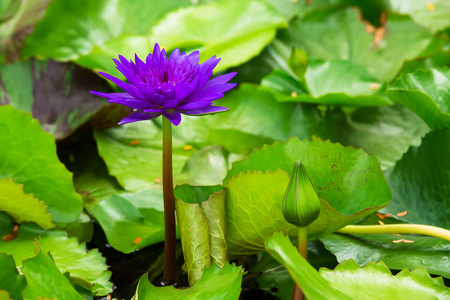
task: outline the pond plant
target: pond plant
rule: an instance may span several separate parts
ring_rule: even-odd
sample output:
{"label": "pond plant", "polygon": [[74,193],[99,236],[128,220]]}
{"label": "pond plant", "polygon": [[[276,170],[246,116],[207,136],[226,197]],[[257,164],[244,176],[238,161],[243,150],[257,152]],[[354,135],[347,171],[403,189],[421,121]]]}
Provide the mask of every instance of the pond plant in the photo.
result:
{"label": "pond plant", "polygon": [[0,2],[0,237],[0,299],[393,299],[450,299],[450,158],[450,7],[446,0],[421,1],[391,0],[361,2],[349,0],[278,1],[266,0],[160,1],[90,0],[7,0]]}

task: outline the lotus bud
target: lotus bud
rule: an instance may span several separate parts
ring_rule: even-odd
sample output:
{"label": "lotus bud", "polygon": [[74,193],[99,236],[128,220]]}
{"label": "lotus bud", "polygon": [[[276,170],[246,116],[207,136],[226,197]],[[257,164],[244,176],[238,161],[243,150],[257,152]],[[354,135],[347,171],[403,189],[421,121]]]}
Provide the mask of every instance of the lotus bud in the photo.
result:
{"label": "lotus bud", "polygon": [[302,227],[307,226],[317,219],[319,215],[321,206],[320,201],[313,184],[307,173],[303,164],[299,161],[297,161],[294,166],[293,173],[291,177],[284,196],[282,211],[285,219],[291,224]]}

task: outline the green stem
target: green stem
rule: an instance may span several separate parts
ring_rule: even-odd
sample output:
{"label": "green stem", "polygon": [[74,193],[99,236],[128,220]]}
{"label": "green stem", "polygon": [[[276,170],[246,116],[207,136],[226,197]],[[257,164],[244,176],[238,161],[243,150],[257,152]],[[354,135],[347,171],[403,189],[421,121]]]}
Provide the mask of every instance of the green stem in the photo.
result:
{"label": "green stem", "polygon": [[438,237],[450,241],[450,231],[442,228],[427,225],[407,224],[392,224],[388,225],[349,225],[337,231],[338,233],[355,234],[390,234],[394,233],[411,234],[417,234],[428,235]]}
{"label": "green stem", "polygon": [[[308,248],[308,238],[307,227],[305,226],[299,226],[298,229],[298,245],[297,247],[298,251],[302,256],[306,260],[307,260]],[[304,299],[304,295],[303,292],[300,287],[296,284],[295,284],[291,300],[300,300]]]}
{"label": "green stem", "polygon": [[176,250],[176,238],[175,207],[173,189],[172,157],[172,143],[171,122],[166,118],[162,116],[163,122],[163,178],[162,182],[163,186],[164,210],[165,235],[164,256],[164,261],[163,280],[169,284],[175,282],[175,272]]}

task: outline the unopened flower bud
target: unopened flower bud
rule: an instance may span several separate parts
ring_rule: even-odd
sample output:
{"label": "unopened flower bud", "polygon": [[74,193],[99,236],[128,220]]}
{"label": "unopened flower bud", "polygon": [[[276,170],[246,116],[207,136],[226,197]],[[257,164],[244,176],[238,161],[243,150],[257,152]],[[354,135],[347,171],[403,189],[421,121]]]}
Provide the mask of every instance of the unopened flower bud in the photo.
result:
{"label": "unopened flower bud", "polygon": [[285,219],[290,223],[297,226],[307,226],[319,217],[320,209],[320,200],[303,164],[299,161],[297,161],[294,166],[293,173],[291,177],[284,197],[282,211]]}

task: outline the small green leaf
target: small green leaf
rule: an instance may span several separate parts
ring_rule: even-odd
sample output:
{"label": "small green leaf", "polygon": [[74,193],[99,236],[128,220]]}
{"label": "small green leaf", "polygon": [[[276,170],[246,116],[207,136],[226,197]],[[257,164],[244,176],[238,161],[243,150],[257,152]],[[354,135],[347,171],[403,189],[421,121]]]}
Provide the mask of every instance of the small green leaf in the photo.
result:
{"label": "small green leaf", "polygon": [[392,84],[385,93],[391,99],[407,107],[418,115],[433,129],[444,127],[450,125],[450,68],[433,69],[426,71],[419,70],[410,74],[402,74],[399,79]]}
{"label": "small green leaf", "polygon": [[420,299],[448,299],[450,296],[450,289],[445,286],[441,277],[432,279],[426,269],[419,267],[411,271],[405,269],[396,275],[392,275],[390,270],[383,262],[375,263],[371,262],[362,268],[353,260],[341,262],[334,270],[329,270],[324,268],[320,269],[319,274],[329,282],[333,288],[347,295],[352,299]]}
{"label": "small green leaf", "polygon": [[197,283],[202,276],[204,268],[209,268],[214,263],[221,267],[228,261],[227,254],[226,232],[225,201],[226,191],[220,186],[193,187],[186,185],[178,186],[175,190],[177,215],[186,267],[190,285]]}
{"label": "small green leaf", "polygon": [[52,223],[52,216],[46,212],[47,208],[44,203],[41,202],[30,194],[25,194],[23,190],[23,185],[15,183],[12,178],[4,178],[0,180],[0,210],[6,212],[12,216],[15,222],[20,224],[24,222],[34,222],[45,229],[50,229],[56,226]]}
{"label": "small green leaf", "polygon": [[275,233],[274,235],[266,239],[265,246],[266,250],[279,262],[284,265],[293,279],[301,288],[306,297],[313,300],[318,299],[322,300],[329,299],[352,299],[331,286],[325,279],[321,277],[315,269],[300,255],[295,247],[290,242],[289,238],[280,233]]}
{"label": "small green leaf", "polygon": [[309,225],[318,218],[320,211],[320,202],[313,184],[310,179],[304,166],[300,161],[297,161],[294,166],[293,172],[290,179],[284,198],[282,212],[283,210],[283,215],[288,222],[296,226],[307,226]]}
{"label": "small green leaf", "polygon": [[19,274],[16,267],[13,257],[4,253],[0,253],[0,265],[2,266],[0,269],[0,289],[9,292],[7,300],[11,299],[22,300],[22,293],[26,286],[26,280],[24,276]]}
{"label": "small green leaf", "polygon": [[221,270],[215,263],[209,268],[205,269],[203,276],[195,285],[187,289],[177,289],[172,286],[166,287],[154,287],[148,280],[148,274],[144,274],[141,278],[138,284],[135,296],[135,300],[158,299],[176,300],[181,299],[191,300],[195,299],[198,300],[202,299],[219,300],[225,299],[230,300],[238,300],[241,290],[241,284],[243,273],[242,267],[228,264],[227,262]]}
{"label": "small green leaf", "polygon": [[24,193],[29,194],[31,193],[48,207],[47,212],[53,215],[53,222],[59,227],[63,227],[67,224],[76,220],[82,211],[82,199],[75,191],[72,181],[72,175],[59,160],[56,154],[56,146],[53,136],[43,131],[37,120],[33,119],[31,115],[15,109],[9,105],[0,106],[0,140],[0,178],[12,178],[17,184],[23,184]]}
{"label": "small green leaf", "polygon": [[176,48],[196,50],[201,51],[201,59],[205,60],[215,55],[221,58],[221,61],[214,71],[218,72],[243,63],[260,53],[265,46],[275,37],[277,28],[287,26],[285,19],[269,6],[259,1],[241,1],[223,0],[202,5],[185,8],[169,14],[152,28],[151,41],[172,50]]}
{"label": "small green leaf", "polygon": [[210,268],[211,264],[208,221],[202,212],[201,207],[197,204],[191,204],[185,203],[181,200],[178,199],[175,201],[180,233],[183,248],[183,252],[190,285],[193,285],[198,282],[201,278],[205,268]]}
{"label": "small green leaf", "polygon": [[75,291],[75,290],[57,267],[50,256],[45,252],[40,244],[36,242],[33,242],[34,246],[34,252],[36,256],[28,259],[23,262],[23,266],[21,270],[24,274],[27,280],[27,286],[23,293],[25,299],[50,298],[73,300],[85,300],[82,296]]}
{"label": "small green leaf", "polygon": [[93,215],[104,231],[109,244],[115,249],[124,253],[129,253],[135,250],[160,242],[164,240],[164,219],[163,210],[162,193],[158,191],[143,190],[134,194],[113,195],[92,207],[92,211]]}

